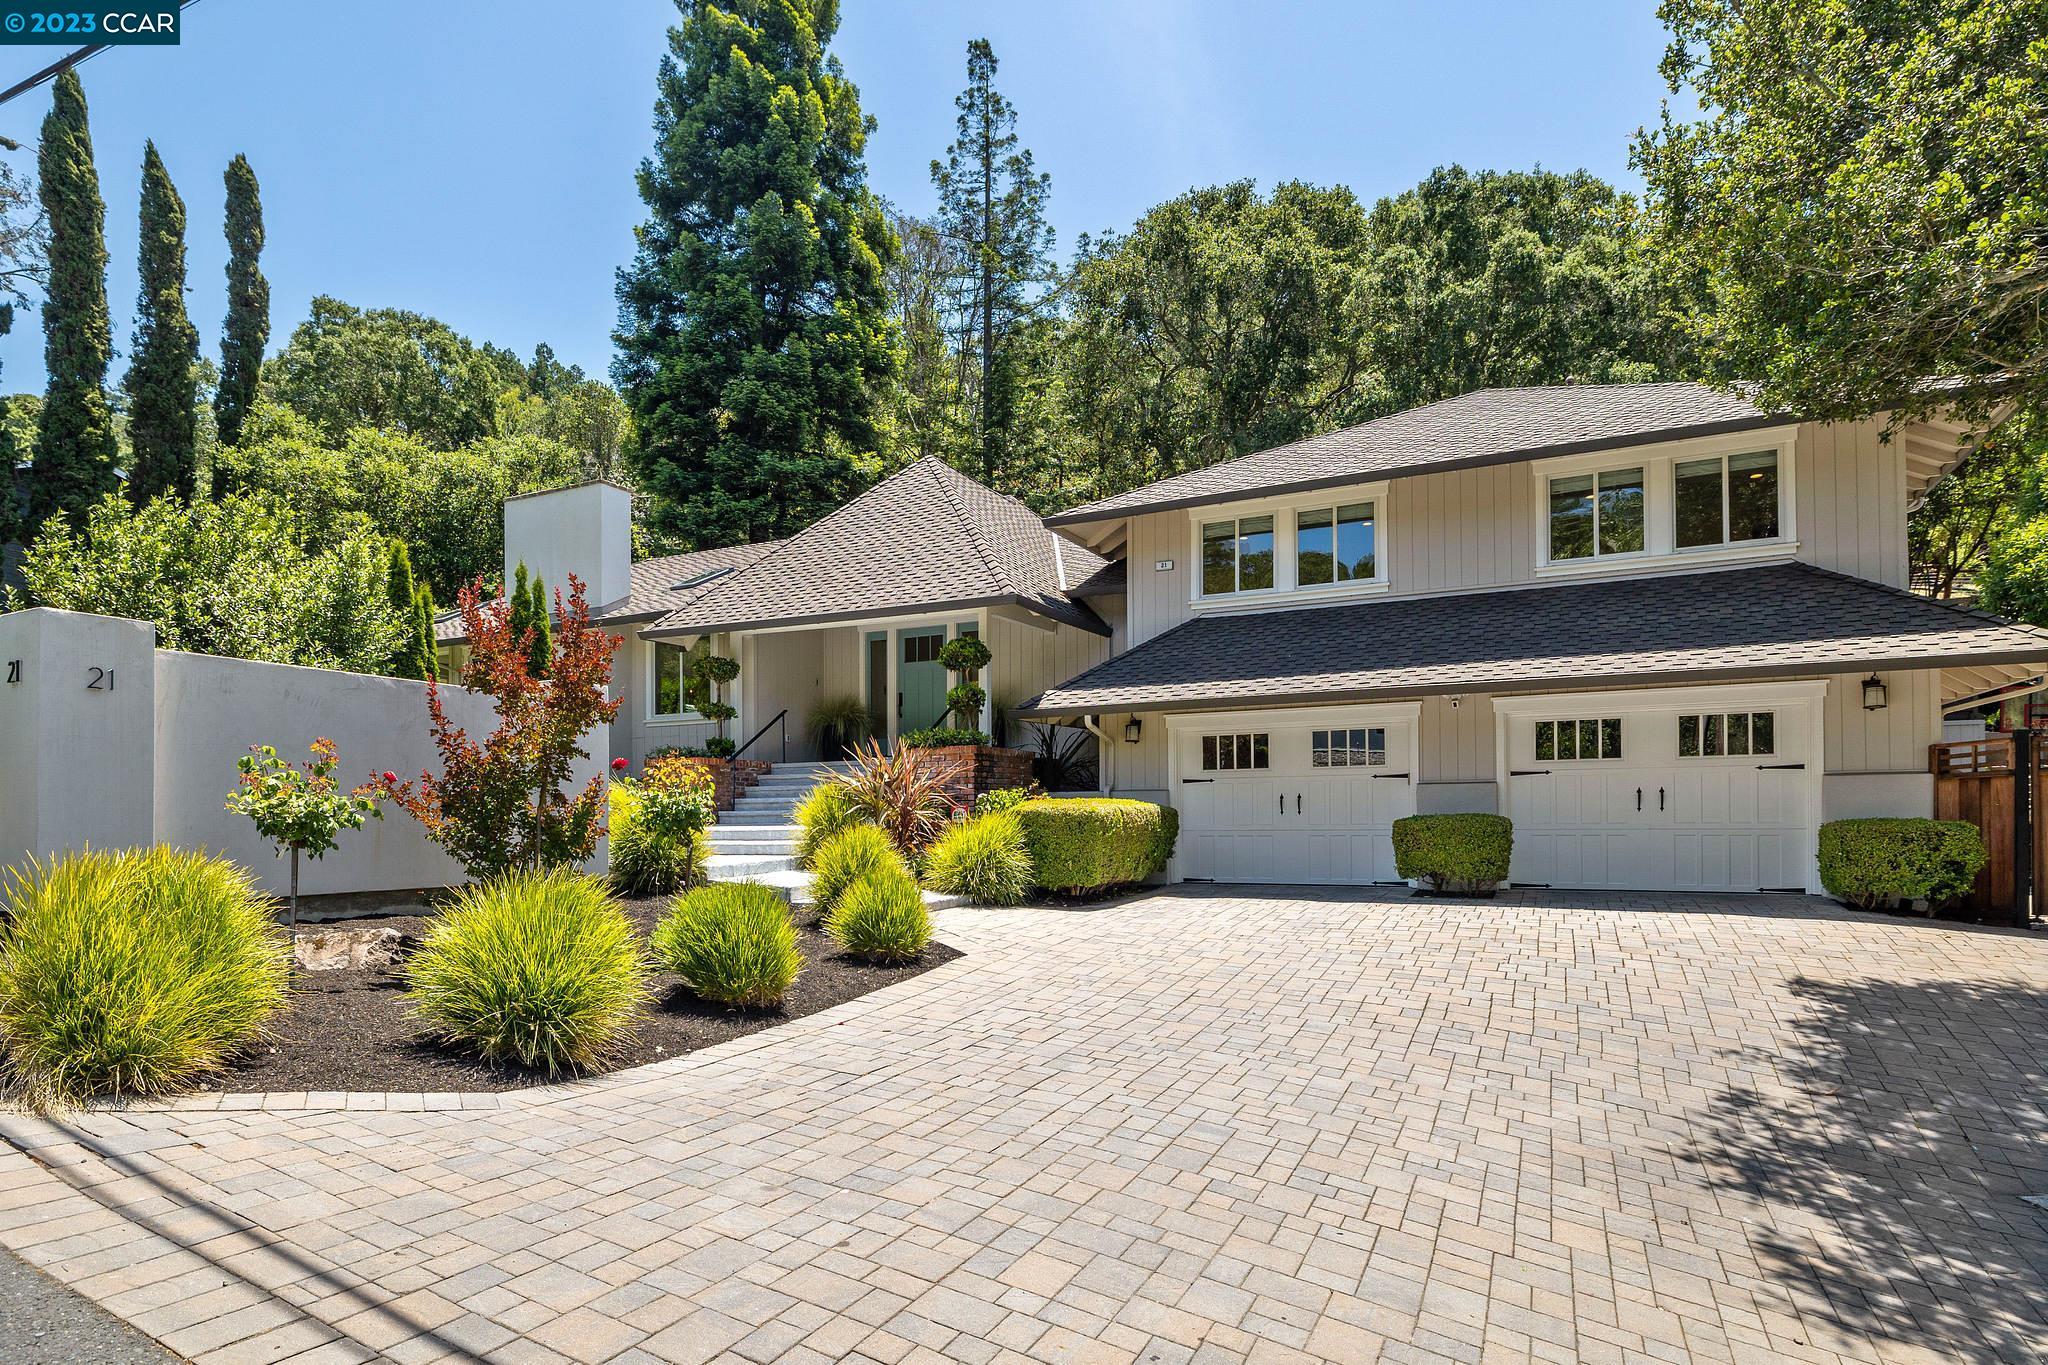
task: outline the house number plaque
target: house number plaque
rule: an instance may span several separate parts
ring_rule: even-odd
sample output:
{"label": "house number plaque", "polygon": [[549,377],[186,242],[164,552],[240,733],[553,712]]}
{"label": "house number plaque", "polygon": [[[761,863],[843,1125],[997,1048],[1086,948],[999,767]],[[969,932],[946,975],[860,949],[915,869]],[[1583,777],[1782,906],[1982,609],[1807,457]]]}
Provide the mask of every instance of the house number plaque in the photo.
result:
{"label": "house number plaque", "polygon": [[7,660],[6,682],[10,685],[19,685],[22,679],[21,674],[21,659]]}

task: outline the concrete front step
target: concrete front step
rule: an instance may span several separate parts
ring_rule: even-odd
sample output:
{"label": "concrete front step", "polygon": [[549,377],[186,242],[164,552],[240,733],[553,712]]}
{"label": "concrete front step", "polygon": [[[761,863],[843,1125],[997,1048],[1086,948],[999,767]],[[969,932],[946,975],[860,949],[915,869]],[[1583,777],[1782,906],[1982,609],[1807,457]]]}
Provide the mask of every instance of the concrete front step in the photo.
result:
{"label": "concrete front step", "polygon": [[[792,869],[734,879],[754,882],[774,888],[796,908],[811,905],[809,892],[810,873]],[[921,893],[928,910],[935,911],[970,904],[965,896],[945,895],[924,889]]]}
{"label": "concrete front step", "polygon": [[791,824],[791,808],[781,807],[738,809],[720,813],[718,825],[733,827],[759,827],[766,826],[783,827]]}
{"label": "concrete front step", "polygon": [[712,881],[736,881],[749,880],[796,870],[793,857],[786,855],[763,855],[715,853],[705,863],[707,878]]}

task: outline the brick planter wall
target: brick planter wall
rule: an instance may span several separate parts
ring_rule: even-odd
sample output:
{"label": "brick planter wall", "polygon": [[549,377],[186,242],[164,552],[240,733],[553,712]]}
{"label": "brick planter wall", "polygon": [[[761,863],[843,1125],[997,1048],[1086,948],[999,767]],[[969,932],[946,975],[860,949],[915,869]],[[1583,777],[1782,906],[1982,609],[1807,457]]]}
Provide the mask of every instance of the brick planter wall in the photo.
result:
{"label": "brick planter wall", "polygon": [[957,774],[945,783],[945,792],[954,805],[969,809],[975,797],[989,791],[1028,786],[1032,779],[1032,755],[1029,751],[995,746],[963,745],[939,747],[923,750],[941,763],[951,763]]}
{"label": "brick planter wall", "polygon": [[763,761],[702,756],[682,756],[684,761],[709,772],[712,776],[717,809],[724,812],[734,809],[737,797],[746,790],[756,785],[773,765]]}

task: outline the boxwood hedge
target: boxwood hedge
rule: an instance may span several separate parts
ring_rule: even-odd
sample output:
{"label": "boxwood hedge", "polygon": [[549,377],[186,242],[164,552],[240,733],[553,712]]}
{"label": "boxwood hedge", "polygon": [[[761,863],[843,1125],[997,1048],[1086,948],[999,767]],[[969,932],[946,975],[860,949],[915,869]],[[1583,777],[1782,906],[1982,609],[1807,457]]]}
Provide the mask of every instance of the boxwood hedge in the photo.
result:
{"label": "boxwood hedge", "polygon": [[1857,908],[1876,909],[1900,902],[1924,900],[1935,906],[1961,899],[1969,890],[1988,859],[1979,830],[1966,822],[1913,818],[1863,818],[1823,823],[1819,835],[1819,867],[1823,888],[1839,899]]}
{"label": "boxwood hedge", "polygon": [[1397,875],[1406,880],[1420,880],[1432,891],[1454,890],[1468,894],[1489,892],[1508,879],[1512,845],[1512,823],[1506,817],[1478,812],[1410,816],[1394,821],[1392,836]]}
{"label": "boxwood hedge", "polygon": [[1178,811],[1154,803],[1118,798],[1036,798],[1018,804],[1010,811],[1022,828],[1038,885],[1055,892],[1078,893],[1144,881],[1162,871],[1173,852],[1178,832]]}

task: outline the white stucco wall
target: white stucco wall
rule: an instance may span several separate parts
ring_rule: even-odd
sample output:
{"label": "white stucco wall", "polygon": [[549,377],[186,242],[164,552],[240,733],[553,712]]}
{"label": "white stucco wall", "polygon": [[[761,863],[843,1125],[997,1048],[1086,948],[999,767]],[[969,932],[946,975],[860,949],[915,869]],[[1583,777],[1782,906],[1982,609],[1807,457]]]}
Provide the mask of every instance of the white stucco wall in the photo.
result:
{"label": "white stucco wall", "polygon": [[546,584],[551,602],[556,589],[567,594],[571,573],[584,581],[588,606],[594,611],[626,598],[630,594],[632,496],[626,489],[608,483],[593,482],[509,498],[503,508],[505,538],[504,581],[510,584],[521,561]]}

